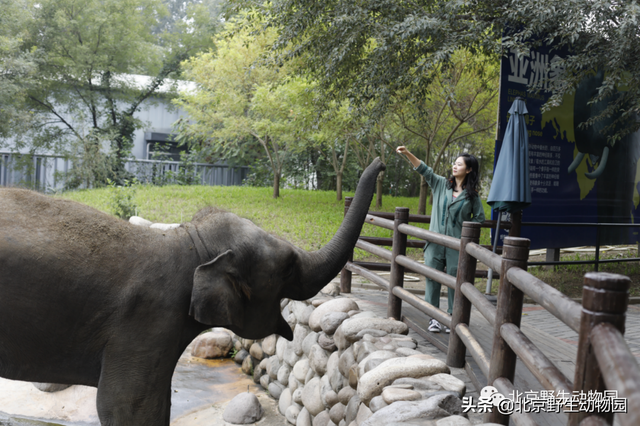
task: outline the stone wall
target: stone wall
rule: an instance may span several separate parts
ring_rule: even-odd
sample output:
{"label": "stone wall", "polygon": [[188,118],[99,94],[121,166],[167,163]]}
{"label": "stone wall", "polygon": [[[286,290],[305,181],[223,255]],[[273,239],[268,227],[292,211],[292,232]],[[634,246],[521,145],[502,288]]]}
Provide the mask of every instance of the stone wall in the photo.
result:
{"label": "stone wall", "polygon": [[297,426],[391,426],[410,425],[459,426],[472,424],[462,412],[462,398],[466,391],[465,383],[452,375],[444,362],[422,352],[414,339],[408,336],[408,329],[405,323],[391,319],[381,318],[368,311],[361,311],[353,299],[338,296],[322,295],[305,302],[282,300],[282,314],[293,329],[294,338],[291,342],[274,334],[258,342],[232,336],[236,352],[234,359],[241,364],[244,372],[253,375],[253,380],[261,385],[278,403],[280,411],[288,423]]}

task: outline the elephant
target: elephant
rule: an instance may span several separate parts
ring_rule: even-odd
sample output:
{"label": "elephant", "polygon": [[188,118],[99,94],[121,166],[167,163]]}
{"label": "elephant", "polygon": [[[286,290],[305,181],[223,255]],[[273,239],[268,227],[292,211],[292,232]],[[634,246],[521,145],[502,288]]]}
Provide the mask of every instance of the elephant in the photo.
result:
{"label": "elephant", "polygon": [[191,341],[203,331],[212,327],[224,327],[245,338],[259,339],[275,333],[292,340],[292,330],[279,312],[281,299],[303,300],[311,297],[334,278],[346,262],[357,240],[371,202],[377,176],[386,166],[376,158],[363,173],[348,213],[329,243],[317,251],[308,252],[264,231],[248,220],[212,207],[205,208],[194,215],[192,221],[174,229],[164,231],[136,226],[81,204],[20,189],[0,189],[0,376],[13,380],[97,386],[97,411],[102,426],[120,426],[169,425],[172,375],[179,358]]}
{"label": "elephant", "polygon": [[[568,171],[573,174],[586,155],[590,155],[593,162],[597,164],[596,170],[584,175],[587,179],[597,179],[596,187],[597,195],[597,223],[629,223],[635,209],[633,198],[636,182],[637,162],[640,157],[640,133],[631,133],[612,145],[607,139],[606,127],[611,125],[618,116],[613,116],[597,122],[592,126],[584,128],[577,125],[603,112],[609,100],[590,102],[604,81],[604,72],[600,70],[589,77],[580,82],[576,90],[574,105],[575,139],[578,152]],[[611,227],[598,230],[600,244],[627,244],[632,242],[630,229],[623,227]]]}

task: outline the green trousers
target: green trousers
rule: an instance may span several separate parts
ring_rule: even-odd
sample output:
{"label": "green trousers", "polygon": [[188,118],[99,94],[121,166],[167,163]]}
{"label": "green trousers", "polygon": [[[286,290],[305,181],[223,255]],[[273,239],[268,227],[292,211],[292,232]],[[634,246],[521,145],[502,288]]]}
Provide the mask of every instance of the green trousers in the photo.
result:
{"label": "green trousers", "polygon": [[[426,279],[425,300],[426,301],[436,307],[440,308],[440,298],[441,284],[428,278]],[[445,271],[445,257],[433,257],[431,256],[427,257],[425,251],[425,265],[441,271]],[[448,287],[448,307],[447,312],[451,315],[453,307],[455,291]],[[453,265],[453,268],[446,267],[446,272],[450,275],[455,276],[456,274],[457,265]]]}

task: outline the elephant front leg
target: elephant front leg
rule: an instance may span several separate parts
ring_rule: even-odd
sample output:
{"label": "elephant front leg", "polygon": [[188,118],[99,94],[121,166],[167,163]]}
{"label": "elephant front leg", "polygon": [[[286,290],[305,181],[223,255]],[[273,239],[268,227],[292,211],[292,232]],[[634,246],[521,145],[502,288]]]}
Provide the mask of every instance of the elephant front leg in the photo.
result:
{"label": "elephant front leg", "polygon": [[171,381],[173,369],[161,368],[149,368],[154,364],[153,360],[147,359],[142,362],[131,361],[130,356],[124,355],[115,362],[105,362],[99,382],[97,396],[97,411],[102,426],[169,426],[170,422],[171,392]]}

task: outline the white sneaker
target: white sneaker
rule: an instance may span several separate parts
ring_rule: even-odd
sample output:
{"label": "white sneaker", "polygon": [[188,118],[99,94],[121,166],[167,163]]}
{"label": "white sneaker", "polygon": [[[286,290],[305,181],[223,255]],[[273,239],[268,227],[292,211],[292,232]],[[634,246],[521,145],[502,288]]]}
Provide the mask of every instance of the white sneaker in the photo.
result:
{"label": "white sneaker", "polygon": [[444,329],[445,333],[449,334],[450,333],[450,329],[446,326],[444,326]]}
{"label": "white sneaker", "polygon": [[442,329],[441,325],[437,320],[433,319],[431,319],[429,323],[428,330],[429,331],[435,333],[440,333]]}

